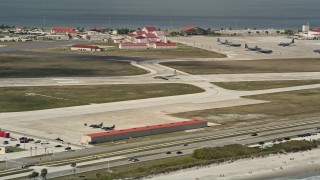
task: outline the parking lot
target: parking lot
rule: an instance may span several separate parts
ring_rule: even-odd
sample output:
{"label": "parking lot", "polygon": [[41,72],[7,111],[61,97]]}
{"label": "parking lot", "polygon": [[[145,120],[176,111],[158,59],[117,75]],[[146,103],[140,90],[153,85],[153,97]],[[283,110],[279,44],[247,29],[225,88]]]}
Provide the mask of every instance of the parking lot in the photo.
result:
{"label": "parking lot", "polygon": [[42,139],[30,137],[23,136],[16,134],[10,134],[10,138],[6,138],[0,137],[0,146],[3,147],[16,147],[13,149],[18,151],[16,152],[12,152],[4,154],[0,154],[0,161],[4,161],[8,160],[17,159],[23,157],[39,156],[47,154],[52,154],[65,151],[72,150],[80,149],[79,147],[71,145],[67,143],[64,143],[62,139],[58,140],[50,141]]}

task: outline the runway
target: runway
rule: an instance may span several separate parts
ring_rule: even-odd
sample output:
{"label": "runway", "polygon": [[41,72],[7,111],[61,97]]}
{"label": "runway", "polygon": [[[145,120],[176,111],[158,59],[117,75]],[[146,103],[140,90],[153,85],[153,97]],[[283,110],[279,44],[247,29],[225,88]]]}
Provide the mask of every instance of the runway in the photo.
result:
{"label": "runway", "polygon": [[[184,120],[169,115],[173,113],[234,106],[262,103],[267,103],[264,101],[241,98],[244,96],[297,90],[315,88],[319,88],[320,84],[274,89],[254,91],[235,91],[223,89],[212,84],[214,82],[281,80],[299,80],[320,79],[320,72],[286,73],[267,73],[245,74],[192,75],[184,72],[177,71],[177,76],[167,81],[151,77],[157,74],[166,74],[173,73],[174,69],[160,65],[161,62],[195,60],[193,59],[151,59],[116,57],[109,57],[89,55],[84,55],[89,58],[103,58],[107,60],[126,60],[131,62],[135,66],[145,69],[151,73],[143,75],[135,76],[99,77],[61,77],[39,78],[0,78],[0,87],[41,86],[91,85],[121,84],[179,83],[190,84],[201,88],[206,91],[202,93],[184,95],[154,98],[80,106],[23,112],[0,113],[0,121],[3,129],[19,131],[23,134],[41,136],[46,138],[53,139],[59,136],[67,141],[79,145],[81,134],[97,132],[98,130],[85,127],[84,124],[98,123],[102,122],[107,125],[115,123],[118,129],[166,123]],[[231,54],[237,54],[236,58],[230,56],[225,59],[218,59],[223,61],[233,59],[279,58],[277,52],[270,56],[266,55],[257,55],[253,52],[249,52],[242,49],[224,47],[216,44],[210,49],[222,48],[220,51],[232,50]],[[205,50],[216,38],[200,37],[180,37],[179,42],[197,41],[196,45],[203,42]],[[79,57],[83,55],[73,54],[47,53],[24,51],[21,47],[18,52],[19,54],[50,56],[66,56]],[[254,37],[249,42],[253,42],[267,41],[263,43],[268,49],[270,45],[275,48],[274,43],[275,39],[271,37],[267,39]],[[297,46],[285,49],[293,52],[301,42],[297,42]],[[237,39],[230,39],[234,41],[244,42],[244,39],[237,37]],[[306,49],[311,48],[310,44],[302,46]],[[284,41],[289,39],[281,39],[276,41]],[[316,53],[309,57],[317,57]],[[197,60],[204,61],[209,59],[199,59]],[[312,54],[306,54],[307,57]]]}

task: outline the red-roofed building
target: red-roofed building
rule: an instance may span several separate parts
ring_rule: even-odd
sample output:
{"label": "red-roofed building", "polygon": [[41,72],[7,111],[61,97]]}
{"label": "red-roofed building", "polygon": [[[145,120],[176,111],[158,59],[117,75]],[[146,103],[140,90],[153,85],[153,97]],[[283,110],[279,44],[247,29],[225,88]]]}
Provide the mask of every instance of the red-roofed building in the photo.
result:
{"label": "red-roofed building", "polygon": [[54,27],[51,29],[51,33],[54,34],[75,34],[77,33],[77,29],[72,27]]}
{"label": "red-roofed building", "polygon": [[130,37],[135,37],[139,35],[131,33],[126,35]]}
{"label": "red-roofed building", "polygon": [[313,28],[309,30],[308,33],[308,37],[316,39],[320,39],[320,28]]}
{"label": "red-roofed building", "polygon": [[188,26],[190,27],[183,28],[181,31],[186,35],[204,35],[206,34],[206,30],[203,29],[196,26]]}
{"label": "red-roofed building", "polygon": [[155,43],[153,44],[153,48],[158,49],[173,49],[177,48],[177,44],[175,43],[166,43],[158,42],[160,43]]}
{"label": "red-roofed building", "polygon": [[119,49],[148,49],[148,44],[146,43],[120,43],[119,45]]}
{"label": "red-roofed building", "polygon": [[136,36],[141,36],[147,33],[145,31],[141,31],[137,30],[138,31],[135,31],[132,33],[138,35]]}
{"label": "red-roofed building", "polygon": [[135,36],[134,42],[137,43],[147,43],[148,41],[148,39],[146,37],[142,36],[137,36],[136,38]]}
{"label": "red-roofed building", "polygon": [[80,51],[103,51],[104,49],[97,46],[89,45],[84,45],[76,44],[71,46],[71,50]]}
{"label": "red-roofed building", "polygon": [[154,31],[153,34],[154,34],[158,37],[161,42],[166,42],[166,35],[164,31]]}
{"label": "red-roofed building", "polygon": [[26,27],[24,26],[17,26],[16,28],[16,32],[21,33],[22,32],[26,32]]}
{"label": "red-roofed building", "polygon": [[186,27],[181,30],[185,32],[191,30],[198,28],[196,27],[198,26],[188,26],[190,27]]}
{"label": "red-roofed building", "polygon": [[147,33],[151,33],[155,31],[157,31],[159,30],[155,27],[145,27],[141,30],[144,31]]}
{"label": "red-roofed building", "polygon": [[81,141],[86,144],[93,143],[91,144],[119,140],[131,138],[138,137],[153,135],[167,133],[179,131],[194,129],[207,127],[207,121],[203,120],[192,120],[188,121],[176,122],[172,123],[164,124],[148,126],[134,128],[119,130],[102,132],[90,134],[83,135]]}
{"label": "red-roofed building", "polygon": [[108,30],[105,28],[92,28],[94,29],[90,29],[90,31],[99,31],[100,32]]}

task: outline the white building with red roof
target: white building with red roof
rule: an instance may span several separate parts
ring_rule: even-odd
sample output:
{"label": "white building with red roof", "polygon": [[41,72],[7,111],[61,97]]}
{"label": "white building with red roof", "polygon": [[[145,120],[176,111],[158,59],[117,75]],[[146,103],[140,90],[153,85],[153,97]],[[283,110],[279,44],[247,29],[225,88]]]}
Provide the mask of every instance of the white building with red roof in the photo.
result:
{"label": "white building with red roof", "polygon": [[145,27],[141,30],[144,31],[147,33],[151,33],[155,31],[157,31],[159,30],[155,27]]}
{"label": "white building with red roof", "polygon": [[97,46],[91,45],[84,45],[76,44],[71,46],[71,50],[78,51],[103,51],[104,49]]}
{"label": "white building with red roof", "polygon": [[81,139],[81,142],[85,144],[92,144],[104,142],[111,141],[121,140],[131,138],[147,136],[174,132],[194,129],[203,128],[207,127],[208,122],[204,120],[191,120],[187,121],[175,122],[165,124],[153,125],[148,126],[125,129],[111,131],[107,131],[83,135]]}
{"label": "white building with red roof", "polygon": [[77,34],[78,32],[79,31],[75,28],[71,27],[55,27],[51,28],[51,34]]}
{"label": "white building with red roof", "polygon": [[149,42],[154,41],[160,41],[160,40],[156,34],[151,33],[147,33],[143,35],[142,36],[146,38],[147,38],[148,43]]}
{"label": "white building with red roof", "polygon": [[141,35],[148,33],[145,31],[138,30],[136,31],[135,31],[131,34],[134,34],[138,36],[143,36]]}
{"label": "white building with red roof", "polygon": [[158,37],[161,42],[166,42],[166,35],[164,31],[154,31],[153,34],[154,34]]}
{"label": "white building with red roof", "polygon": [[26,32],[26,27],[24,26],[17,26],[16,29],[17,34],[18,33],[22,33]]}
{"label": "white building with red roof", "polygon": [[313,28],[308,31],[308,37],[316,38],[320,38],[320,27],[316,28]]}

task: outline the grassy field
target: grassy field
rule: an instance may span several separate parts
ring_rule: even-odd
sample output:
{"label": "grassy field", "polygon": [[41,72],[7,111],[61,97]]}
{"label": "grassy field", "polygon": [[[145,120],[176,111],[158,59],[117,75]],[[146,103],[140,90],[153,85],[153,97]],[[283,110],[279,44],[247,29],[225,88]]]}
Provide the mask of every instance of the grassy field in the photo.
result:
{"label": "grassy field", "polygon": [[202,92],[203,90],[195,86],[184,84],[135,84],[133,85],[112,85],[90,86],[64,86],[42,87],[20,87],[0,88],[0,112],[4,112],[23,111],[45,109],[73,106],[86,105],[93,103],[103,103],[139,99],[176,95],[196,93]]}
{"label": "grassy field", "polygon": [[188,73],[195,74],[233,74],[256,73],[273,73],[296,72],[320,72],[320,59],[274,59],[272,60],[252,60],[230,61],[188,61],[166,62],[160,64],[171,67]]}
{"label": "grassy field", "polygon": [[241,124],[246,125],[254,123],[274,122],[278,121],[295,119],[308,117],[319,116],[320,114],[319,110],[320,106],[320,89],[312,89],[308,90],[303,90],[270,94],[250,96],[246,97],[246,98],[263,100],[271,102],[260,104],[239,106],[224,108],[212,109],[179,113],[172,115],[178,117],[192,119],[203,119],[207,120],[211,122],[218,123],[226,125],[234,125]]}
{"label": "grassy field", "polygon": [[147,71],[133,66],[128,62],[120,61],[110,61],[105,57],[97,58],[93,59],[85,58],[74,58],[52,57],[31,56],[11,55],[0,55],[0,78],[18,78],[41,77],[50,77],[83,76],[119,76],[138,75],[147,73]]}
{"label": "grassy field", "polygon": [[107,51],[99,52],[86,52],[72,51],[67,47],[59,47],[37,50],[35,51],[45,51],[56,52],[71,53],[92,54],[112,56],[137,57],[152,58],[222,58],[226,57],[226,56],[222,54],[193,47],[184,45],[183,44],[179,44],[177,49],[152,49],[154,48],[146,49],[135,49],[127,50],[119,49],[118,44],[112,43],[100,43],[92,42],[88,44],[94,45],[105,46],[109,46],[108,50]]}
{"label": "grassy field", "polygon": [[226,89],[235,90],[240,90],[244,91],[257,90],[269,89],[287,87],[305,85],[316,84],[320,83],[320,80],[286,80],[284,81],[256,81],[236,82],[214,82],[213,84]]}

